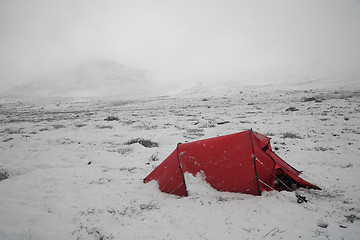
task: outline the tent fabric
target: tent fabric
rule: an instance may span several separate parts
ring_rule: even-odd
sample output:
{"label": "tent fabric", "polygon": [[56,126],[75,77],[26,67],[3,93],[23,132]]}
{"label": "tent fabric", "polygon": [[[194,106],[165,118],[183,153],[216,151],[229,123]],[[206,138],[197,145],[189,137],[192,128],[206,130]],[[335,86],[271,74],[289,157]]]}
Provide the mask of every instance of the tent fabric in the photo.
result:
{"label": "tent fabric", "polygon": [[275,169],[282,169],[284,173],[296,182],[299,186],[303,187],[318,188],[318,187],[306,181],[299,176],[300,172],[290,166],[272,151],[269,138],[251,130],[207,139],[188,143],[178,144],[177,148],[156,168],[143,180],[146,183],[154,180],[158,182],[160,191],[181,196],[188,196],[184,175],[185,172],[195,175],[200,172],[204,173],[206,183],[207,182],[214,188],[220,191],[237,192],[255,195],[260,195],[264,191],[269,191],[275,188]]}

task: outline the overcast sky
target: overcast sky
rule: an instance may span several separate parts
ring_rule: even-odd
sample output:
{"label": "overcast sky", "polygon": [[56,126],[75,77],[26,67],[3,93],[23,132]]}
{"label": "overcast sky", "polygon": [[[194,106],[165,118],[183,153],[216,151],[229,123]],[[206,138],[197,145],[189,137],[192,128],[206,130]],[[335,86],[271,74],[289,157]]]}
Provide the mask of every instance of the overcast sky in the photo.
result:
{"label": "overcast sky", "polygon": [[246,70],[279,67],[338,70],[360,67],[360,1],[352,0],[251,0],[247,1],[237,0],[184,0],[180,1],[168,0],[35,0],[0,0],[0,80],[2,84],[30,79],[43,73],[53,71],[59,68],[86,60],[101,58],[114,60],[134,66],[157,72],[180,73],[221,76],[234,75]]}

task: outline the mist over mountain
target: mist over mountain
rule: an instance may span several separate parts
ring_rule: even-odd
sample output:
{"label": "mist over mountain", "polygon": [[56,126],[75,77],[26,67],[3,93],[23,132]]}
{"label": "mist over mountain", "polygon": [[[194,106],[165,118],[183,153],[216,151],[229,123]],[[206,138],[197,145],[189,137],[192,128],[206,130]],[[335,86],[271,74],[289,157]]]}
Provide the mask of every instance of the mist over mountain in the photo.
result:
{"label": "mist over mountain", "polygon": [[[53,79],[53,88],[66,89],[88,89],[102,82],[111,89],[115,83],[110,79],[126,79],[136,82],[141,80],[142,70],[154,80],[167,84],[178,82],[182,83],[174,85],[193,85],[196,81],[216,83],[219,87],[230,80],[243,84],[263,82],[306,81],[317,79],[329,79],[345,76],[341,81],[353,82],[360,70],[360,29],[357,25],[360,21],[360,1],[350,0],[337,0],[267,1],[263,0],[251,1],[211,1],[197,0],[189,2],[156,0],[152,1],[139,0],[135,1],[46,1],[42,0],[20,1],[2,0],[0,4],[0,80],[2,93],[13,87],[41,81]],[[124,70],[121,65],[128,66],[133,70]],[[96,59],[106,59],[103,64]],[[45,86],[36,85],[41,89]]]}
{"label": "mist over mountain", "polygon": [[38,79],[13,88],[12,94],[17,94],[27,98],[43,97],[72,98],[95,97],[103,96],[105,98],[108,96],[115,96],[127,98],[135,97],[135,95],[141,93],[146,94],[146,89],[149,89],[150,85],[149,79],[145,75],[145,71],[140,69],[129,67],[114,61],[104,60],[93,60],[95,61],[90,61],[51,73],[45,75]]}

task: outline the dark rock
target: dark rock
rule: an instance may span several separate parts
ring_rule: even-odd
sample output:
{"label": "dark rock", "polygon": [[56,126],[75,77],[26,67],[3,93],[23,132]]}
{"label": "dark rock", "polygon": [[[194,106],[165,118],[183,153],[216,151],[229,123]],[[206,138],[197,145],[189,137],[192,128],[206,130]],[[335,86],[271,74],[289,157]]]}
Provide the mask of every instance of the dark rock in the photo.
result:
{"label": "dark rock", "polygon": [[230,123],[230,121],[222,121],[224,122],[219,122],[216,124],[221,125]]}
{"label": "dark rock", "polygon": [[321,220],[319,221],[318,221],[317,225],[322,228],[327,228],[328,226],[329,225],[325,222]]}
{"label": "dark rock", "polygon": [[308,97],[310,98],[306,98],[302,101],[305,102],[315,101],[317,100],[313,97]]}
{"label": "dark rock", "polygon": [[104,121],[115,121],[119,120],[118,117],[112,116],[108,116],[110,117],[105,118]]}
{"label": "dark rock", "polygon": [[11,137],[9,138],[8,138],[2,141],[4,142],[8,142],[14,139]]}
{"label": "dark rock", "polygon": [[300,110],[294,107],[290,107],[285,110],[287,111],[298,111]]}
{"label": "dark rock", "polygon": [[9,176],[8,172],[3,169],[0,169],[0,181],[2,181],[9,178]]}

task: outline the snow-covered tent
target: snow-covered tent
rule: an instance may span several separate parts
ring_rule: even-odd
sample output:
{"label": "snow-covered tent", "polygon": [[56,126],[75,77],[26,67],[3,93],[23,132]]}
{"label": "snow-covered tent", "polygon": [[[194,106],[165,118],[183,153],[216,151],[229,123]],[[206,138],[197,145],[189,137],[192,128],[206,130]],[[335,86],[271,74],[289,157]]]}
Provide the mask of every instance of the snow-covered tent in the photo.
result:
{"label": "snow-covered tent", "polygon": [[270,138],[251,130],[242,132],[188,143],[178,144],[176,149],[156,168],[143,180],[146,183],[154,180],[158,182],[160,190],[164,192],[181,196],[188,196],[184,175],[185,171],[194,175],[200,172],[204,174],[205,180],[214,188],[220,191],[238,192],[256,195],[261,195],[261,192],[276,189],[282,189],[289,190],[296,187],[305,187],[319,189],[316,185],[311,184],[300,177],[300,172],[288,164],[273,152],[270,143]]}

